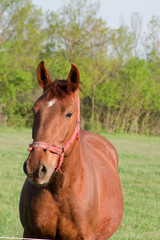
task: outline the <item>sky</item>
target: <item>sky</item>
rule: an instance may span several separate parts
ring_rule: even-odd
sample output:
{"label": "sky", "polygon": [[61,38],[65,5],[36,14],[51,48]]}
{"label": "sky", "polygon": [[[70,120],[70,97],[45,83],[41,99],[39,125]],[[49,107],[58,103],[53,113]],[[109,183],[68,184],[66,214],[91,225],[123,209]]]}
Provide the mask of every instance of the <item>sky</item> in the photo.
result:
{"label": "sky", "polygon": [[[130,24],[130,20],[132,12],[137,12],[141,14],[142,18],[142,22],[143,30],[145,31],[148,22],[151,18],[151,16],[155,15],[160,16],[160,0],[99,0],[101,6],[99,14],[107,23],[107,25],[113,28],[118,28],[121,22],[122,23],[123,22],[128,25]],[[33,4],[42,7],[43,11],[52,10],[50,11],[55,11],[62,6],[63,6],[64,1],[65,3],[68,1],[60,0],[32,0]],[[90,0],[91,3],[95,2],[95,0]]]}

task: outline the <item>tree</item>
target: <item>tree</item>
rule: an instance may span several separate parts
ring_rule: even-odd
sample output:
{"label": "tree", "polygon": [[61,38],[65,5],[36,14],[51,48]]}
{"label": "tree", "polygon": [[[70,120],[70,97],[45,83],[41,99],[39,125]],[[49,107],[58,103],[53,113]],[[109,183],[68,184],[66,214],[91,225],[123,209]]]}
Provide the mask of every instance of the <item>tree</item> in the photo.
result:
{"label": "tree", "polygon": [[44,40],[41,27],[42,23],[41,14],[41,10],[36,9],[32,4],[30,0],[18,0],[14,1],[8,0],[0,2],[0,6],[1,14],[0,23],[2,35],[1,40],[0,38],[1,44],[0,50],[1,54],[0,69],[1,69],[0,86],[0,101],[2,106],[2,110],[3,118],[8,122],[13,123],[13,119],[16,123],[16,118],[28,118],[28,111],[31,106],[31,99],[30,94],[34,86],[32,82],[33,77],[40,51],[42,51],[42,43]]}
{"label": "tree", "polygon": [[142,37],[142,19],[139,13],[135,13],[131,15],[131,23],[130,27],[122,23],[118,29],[111,29],[107,25],[98,15],[98,11],[100,7],[99,1],[91,4],[89,0],[68,0],[66,4],[55,13],[50,11],[45,14],[38,8],[32,4],[31,0],[0,0],[0,6],[0,106],[0,122],[6,122],[6,124],[16,125],[20,124],[29,126],[31,123],[31,107],[33,103],[40,94],[35,78],[35,74],[37,65],[40,60],[45,60],[48,69],[53,78],[66,78],[72,62],[76,64],[80,71],[83,94],[81,94],[81,120],[83,127],[88,129],[93,128],[99,131],[101,127],[109,131],[121,131],[137,133],[138,132],[154,134],[160,134],[160,94],[159,90],[160,86],[160,18],[154,15],[148,25],[147,32]]}
{"label": "tree", "polygon": [[[83,0],[75,0],[70,2],[62,8],[58,14],[52,12],[47,15],[47,24],[48,22],[47,31],[49,40],[46,45],[46,53],[49,53],[49,57],[47,57],[55,72],[53,72],[54,76],[61,72],[54,66],[58,63],[60,63],[59,66],[64,71],[60,74],[63,76],[68,66],[67,63],[74,62],[80,68],[81,76],[84,85],[88,88],[87,95],[83,100],[91,103],[91,110],[89,115],[91,116],[91,124],[93,124],[96,109],[95,106],[95,90],[99,83],[104,80],[104,76],[107,72],[105,64],[107,56],[108,44],[108,34],[109,30],[106,26],[106,23],[102,19],[97,17],[99,7],[99,3],[90,4],[89,1]],[[49,60],[51,55],[53,60]]]}

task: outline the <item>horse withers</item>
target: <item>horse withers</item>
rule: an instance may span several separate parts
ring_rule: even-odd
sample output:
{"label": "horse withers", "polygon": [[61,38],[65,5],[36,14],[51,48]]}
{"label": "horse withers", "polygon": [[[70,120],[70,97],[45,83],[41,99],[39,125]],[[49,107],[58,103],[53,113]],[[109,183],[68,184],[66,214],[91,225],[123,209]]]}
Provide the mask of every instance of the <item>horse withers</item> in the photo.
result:
{"label": "horse withers", "polygon": [[35,103],[33,107],[34,118],[32,134],[33,142],[29,147],[30,154],[24,164],[24,171],[27,177],[21,193],[20,204],[20,219],[24,229],[23,237],[28,238],[69,240],[106,240],[117,230],[120,224],[123,212],[123,203],[122,190],[117,168],[118,168],[118,156],[116,150],[110,142],[100,135],[87,131],[80,130],[80,114],[79,91],[80,76],[78,68],[73,63],[67,80],[56,80],[52,82],[43,60],[37,68],[37,76],[39,84],[44,90],[43,94]]}

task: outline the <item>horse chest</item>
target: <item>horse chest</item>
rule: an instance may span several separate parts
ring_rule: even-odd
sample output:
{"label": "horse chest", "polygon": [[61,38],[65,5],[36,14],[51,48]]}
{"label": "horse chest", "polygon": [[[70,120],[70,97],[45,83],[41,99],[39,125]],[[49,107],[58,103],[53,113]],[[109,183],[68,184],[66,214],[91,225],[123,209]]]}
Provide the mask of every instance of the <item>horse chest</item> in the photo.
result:
{"label": "horse chest", "polygon": [[48,237],[53,238],[53,237],[57,239],[77,239],[78,233],[77,229],[76,224],[73,219],[73,217],[68,201],[65,199],[60,199],[59,201],[55,201],[54,199],[49,196],[45,196],[45,202],[44,200],[44,196],[40,196],[42,197],[36,201],[34,198],[31,202],[30,209],[30,221],[28,222],[32,222],[32,228],[36,229],[36,231],[40,233],[40,235],[44,238]]}

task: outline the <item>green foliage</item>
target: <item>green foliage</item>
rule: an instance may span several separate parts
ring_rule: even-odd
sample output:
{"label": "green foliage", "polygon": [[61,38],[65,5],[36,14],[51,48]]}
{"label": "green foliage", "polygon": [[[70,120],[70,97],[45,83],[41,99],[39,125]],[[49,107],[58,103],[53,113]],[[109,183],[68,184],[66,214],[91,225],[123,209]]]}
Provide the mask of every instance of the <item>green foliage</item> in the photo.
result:
{"label": "green foliage", "polygon": [[29,0],[21,1],[23,0],[19,0],[15,1],[8,1],[0,2],[1,16],[4,17],[0,19],[1,27],[1,42],[0,53],[1,51],[0,60],[0,70],[1,74],[0,81],[0,100],[2,111],[1,118],[1,122],[11,125],[26,125],[29,120],[30,116],[30,109],[32,104],[31,100],[31,93],[33,90],[35,85],[32,81],[35,74],[35,69],[37,64],[37,60],[42,49],[42,45],[44,38],[41,28],[42,22],[41,16],[42,12],[34,7]]}
{"label": "green foliage", "polygon": [[81,96],[81,103],[82,128],[92,129],[96,127],[97,133],[102,128],[108,131],[119,132],[127,132],[159,135],[160,133],[160,63],[160,57],[159,32],[160,20],[159,16],[153,16],[149,22],[147,31],[143,36],[141,30],[142,20],[139,14],[135,13],[131,16],[131,27],[122,24],[118,29],[111,29],[107,25],[98,15],[98,11],[100,7],[99,1],[91,4],[89,0],[70,0],[57,12],[50,11],[44,14],[42,10],[33,5],[31,0],[4,0],[0,2],[0,76],[0,124],[31,126],[32,120],[31,107],[34,102],[40,93],[36,79],[36,67],[41,60],[44,60],[52,78],[66,79],[72,62],[76,64],[80,71],[81,81],[85,87],[80,86],[84,93]]}

